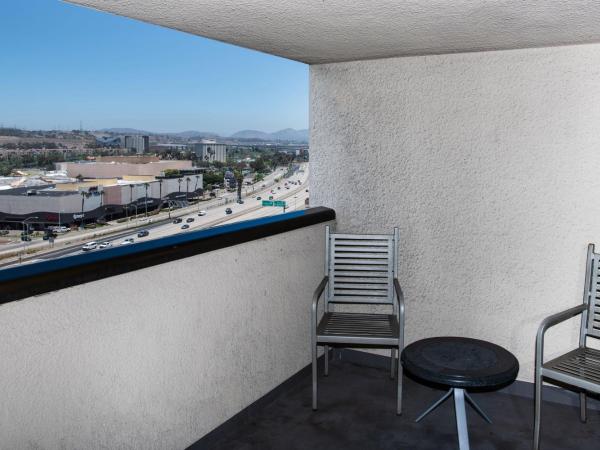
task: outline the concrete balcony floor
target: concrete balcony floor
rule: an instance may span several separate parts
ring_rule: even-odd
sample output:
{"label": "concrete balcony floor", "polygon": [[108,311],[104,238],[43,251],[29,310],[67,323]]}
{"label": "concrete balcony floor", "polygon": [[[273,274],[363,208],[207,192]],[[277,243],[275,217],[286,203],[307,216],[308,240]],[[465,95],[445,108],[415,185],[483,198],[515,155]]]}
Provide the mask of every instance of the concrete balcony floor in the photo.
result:
{"label": "concrete balcony floor", "polygon": [[[331,363],[329,377],[322,376],[322,366],[319,372],[319,411],[311,411],[311,377],[308,371],[296,382],[280,391],[270,401],[248,416],[232,430],[226,430],[209,440],[201,440],[190,449],[234,449],[239,450],[262,449],[325,449],[456,450],[458,446],[453,407],[453,402],[448,401],[418,424],[413,420],[444,392],[423,386],[405,377],[403,416],[395,416],[395,384],[384,369],[371,368],[337,360]],[[493,424],[488,424],[469,407],[467,408],[471,448],[475,450],[530,450],[532,442],[533,400],[504,393],[493,392],[472,395],[492,419]],[[589,410],[587,424],[580,423],[577,408],[545,401],[543,407],[542,450],[597,449],[600,435],[600,413],[596,410]]]}

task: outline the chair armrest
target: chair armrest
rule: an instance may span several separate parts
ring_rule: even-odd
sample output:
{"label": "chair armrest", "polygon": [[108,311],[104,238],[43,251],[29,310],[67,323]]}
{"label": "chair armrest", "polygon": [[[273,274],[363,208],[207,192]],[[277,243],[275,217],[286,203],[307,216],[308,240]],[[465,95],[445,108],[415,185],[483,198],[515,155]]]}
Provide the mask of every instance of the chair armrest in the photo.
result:
{"label": "chair armrest", "polygon": [[581,304],[574,307],[547,317],[543,320],[538,329],[536,339],[536,366],[543,364],[544,334],[550,328],[573,317],[583,313],[588,307],[586,304]]}
{"label": "chair armrest", "polygon": [[399,327],[400,349],[403,350],[404,338],[404,334],[405,322],[404,318],[405,314],[405,310],[404,295],[398,280],[397,277],[393,279],[395,296],[398,304],[398,317]]}
{"label": "chair armrest", "polygon": [[317,310],[318,302],[328,282],[328,276],[325,276],[319,284],[316,289],[313,295],[311,312],[312,324],[316,330]]}

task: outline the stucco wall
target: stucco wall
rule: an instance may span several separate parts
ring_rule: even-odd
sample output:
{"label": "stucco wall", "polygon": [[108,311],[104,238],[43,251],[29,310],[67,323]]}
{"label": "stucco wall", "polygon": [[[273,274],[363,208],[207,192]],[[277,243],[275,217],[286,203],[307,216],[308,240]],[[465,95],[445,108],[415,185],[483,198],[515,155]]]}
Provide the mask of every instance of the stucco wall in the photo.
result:
{"label": "stucco wall", "polygon": [[[600,242],[600,45],[387,59],[311,66],[310,120],[311,132],[311,203],[335,208],[339,229],[366,232],[390,232],[393,226],[400,226],[400,278],[406,293],[407,341],[438,335],[461,335],[487,339],[509,348],[521,362],[520,380],[532,380],[535,331],[544,316],[581,302],[587,242]],[[550,332],[548,345],[552,355],[576,345],[576,327],[574,322]]]}
{"label": "stucco wall", "polygon": [[312,292],[323,274],[324,224],[310,227],[36,297],[0,306],[0,349],[2,372],[0,379],[0,449],[183,449],[292,375],[310,362],[309,316]]}

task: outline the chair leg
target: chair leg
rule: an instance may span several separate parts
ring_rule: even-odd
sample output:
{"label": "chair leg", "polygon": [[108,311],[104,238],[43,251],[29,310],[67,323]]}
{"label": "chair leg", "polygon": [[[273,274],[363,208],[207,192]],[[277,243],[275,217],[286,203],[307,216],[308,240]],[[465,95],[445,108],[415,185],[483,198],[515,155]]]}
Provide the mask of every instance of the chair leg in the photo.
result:
{"label": "chair leg", "polygon": [[396,349],[391,349],[390,366],[390,378],[393,379],[394,379],[395,375],[395,371],[396,353]]}
{"label": "chair leg", "polygon": [[586,393],[582,392],[579,394],[580,398],[580,420],[585,423],[587,420],[587,402]]}
{"label": "chair leg", "polygon": [[535,376],[534,399],[534,429],[533,446],[533,450],[539,450],[540,442],[541,413],[542,391],[542,380],[541,371],[539,367],[537,367]]}
{"label": "chair leg", "polygon": [[329,375],[329,346],[325,345],[324,348],[324,375],[327,376]]}
{"label": "chair leg", "polygon": [[318,347],[315,343],[312,347],[312,409],[316,411],[317,409],[317,353]]}
{"label": "chair leg", "polygon": [[398,348],[398,360],[396,361],[397,365],[397,415],[402,415],[402,395],[403,389],[402,391],[403,373],[403,368],[399,359],[400,351]]}

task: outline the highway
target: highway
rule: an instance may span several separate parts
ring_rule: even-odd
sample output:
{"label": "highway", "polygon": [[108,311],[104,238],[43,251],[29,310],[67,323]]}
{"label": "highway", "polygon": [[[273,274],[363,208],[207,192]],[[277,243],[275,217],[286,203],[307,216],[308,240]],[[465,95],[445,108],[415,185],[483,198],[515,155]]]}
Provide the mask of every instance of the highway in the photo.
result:
{"label": "highway", "polygon": [[[185,233],[215,226],[279,214],[284,212],[282,207],[262,206],[262,200],[267,200],[271,197],[275,200],[285,200],[287,204],[285,212],[289,212],[305,208],[305,200],[309,197],[308,186],[308,164],[301,164],[300,169],[289,178],[285,179],[267,188],[255,189],[255,193],[248,192],[243,204],[235,203],[236,193],[229,193],[220,199],[202,203],[186,208],[188,213],[180,216],[181,210],[172,212],[181,219],[180,223],[167,222],[151,223],[146,227],[126,230],[119,233],[94,239],[95,242],[110,242],[111,246],[133,244],[121,244],[128,238],[133,239],[134,243],[168,236],[179,233]],[[87,241],[82,241],[79,245],[44,253],[27,258],[23,263],[28,263],[84,253],[102,251],[102,249],[91,250],[84,252],[81,247],[87,242],[91,242],[91,239]],[[267,184],[275,178],[282,176],[282,171],[278,170],[259,184]],[[149,230],[149,235],[145,237],[138,237],[138,232],[142,229]],[[230,208],[232,213],[226,215],[225,208]],[[202,216],[197,215],[201,210],[207,213]],[[230,203],[218,205],[226,200]],[[290,184],[295,181],[301,184]],[[185,225],[189,226],[185,229],[181,229]]]}

